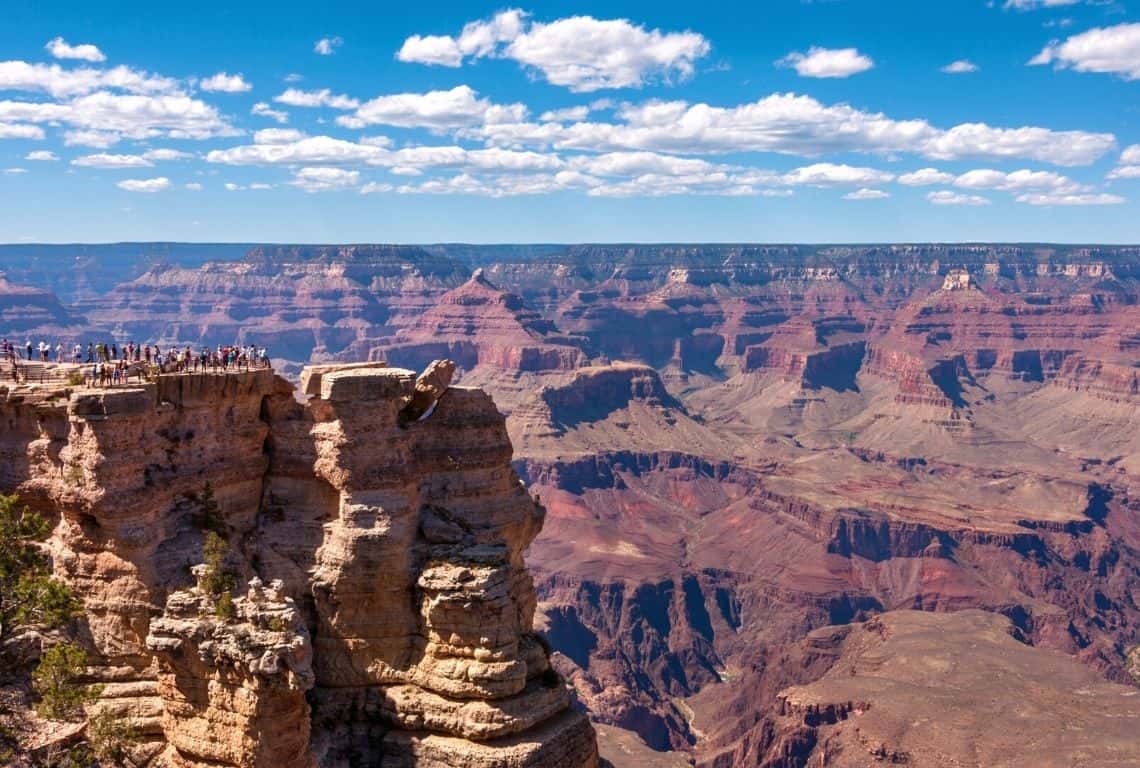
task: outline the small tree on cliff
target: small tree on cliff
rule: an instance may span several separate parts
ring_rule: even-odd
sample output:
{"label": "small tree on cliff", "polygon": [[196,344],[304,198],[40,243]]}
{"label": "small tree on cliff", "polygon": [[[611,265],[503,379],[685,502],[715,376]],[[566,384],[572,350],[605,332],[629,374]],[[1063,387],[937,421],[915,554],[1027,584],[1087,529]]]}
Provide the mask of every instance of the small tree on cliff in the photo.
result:
{"label": "small tree on cliff", "polygon": [[48,559],[42,550],[41,543],[50,535],[50,525],[43,517],[18,504],[18,496],[0,494],[0,654],[6,642],[23,627],[53,628],[61,626],[80,610],[81,604],[64,584],[51,577]]}
{"label": "small tree on cliff", "polygon": [[102,686],[79,684],[78,679],[85,673],[87,657],[84,651],[73,643],[60,643],[47,650],[33,674],[33,685],[40,698],[37,709],[42,716],[55,720],[81,719],[84,715],[84,705],[97,700],[102,691]]}
{"label": "small tree on cliff", "polygon": [[197,507],[194,517],[195,524],[201,529],[213,532],[223,537],[227,534],[227,529],[224,516],[215,498],[212,486],[208,481],[204,485],[201,492],[192,497]]}
{"label": "small tree on cliff", "polygon": [[232,592],[235,585],[234,577],[225,570],[225,559],[228,552],[228,545],[225,539],[213,531],[206,533],[203,549],[206,570],[201,580],[202,589],[217,598],[216,613],[220,618],[231,618],[234,611]]}

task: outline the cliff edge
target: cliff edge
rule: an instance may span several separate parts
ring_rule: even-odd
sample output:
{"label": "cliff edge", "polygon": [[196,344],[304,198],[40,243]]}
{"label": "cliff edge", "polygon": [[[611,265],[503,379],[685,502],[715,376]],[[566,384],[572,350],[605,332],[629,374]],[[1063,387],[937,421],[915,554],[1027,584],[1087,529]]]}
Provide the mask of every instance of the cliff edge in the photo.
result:
{"label": "cliff edge", "polygon": [[[569,690],[549,665],[547,645],[532,630],[536,596],[522,554],[541,529],[544,514],[514,473],[504,418],[483,391],[448,386],[450,367],[434,364],[425,376],[376,363],[306,368],[300,393],[270,371],[159,377],[155,383],[116,389],[0,387],[0,488],[59,520],[50,543],[56,571],[86,603],[80,636],[89,649],[91,678],[105,685],[98,707],[131,719],[147,741],[140,750],[150,765],[180,767],[327,766],[518,768],[594,768],[598,761],[595,735],[585,716],[571,709]],[[218,573],[206,574],[210,545]]]}

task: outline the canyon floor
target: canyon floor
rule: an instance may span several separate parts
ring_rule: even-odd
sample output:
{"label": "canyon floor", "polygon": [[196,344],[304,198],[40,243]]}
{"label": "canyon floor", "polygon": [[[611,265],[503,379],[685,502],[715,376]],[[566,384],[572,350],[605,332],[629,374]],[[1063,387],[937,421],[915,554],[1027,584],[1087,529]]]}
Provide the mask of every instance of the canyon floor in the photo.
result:
{"label": "canyon floor", "polygon": [[0,259],[0,336],[192,345],[267,344],[280,372],[297,372],[305,364],[369,360],[419,370],[436,358],[457,362],[457,383],[486,390],[506,419],[515,470],[545,510],[545,526],[526,554],[538,598],[535,624],[553,648],[552,661],[598,728],[601,753],[614,767],[694,765],[714,767],[1140,765],[1140,385],[1140,248],[980,245],[887,246],[589,246],[526,248],[431,246],[266,247],[206,264],[151,263],[144,250],[100,290]]}

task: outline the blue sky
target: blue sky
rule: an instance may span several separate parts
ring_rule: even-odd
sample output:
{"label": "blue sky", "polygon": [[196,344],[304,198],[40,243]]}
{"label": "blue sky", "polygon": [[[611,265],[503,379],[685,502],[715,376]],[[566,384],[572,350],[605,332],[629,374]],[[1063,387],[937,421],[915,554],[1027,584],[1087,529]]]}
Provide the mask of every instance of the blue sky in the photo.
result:
{"label": "blue sky", "polygon": [[835,241],[1022,240],[1076,242],[1140,242],[1140,16],[1125,2],[1090,0],[823,1],[542,3],[516,6],[478,3],[346,4],[330,9],[299,3],[188,4],[9,2],[0,34],[0,242],[155,240],[325,242]]}

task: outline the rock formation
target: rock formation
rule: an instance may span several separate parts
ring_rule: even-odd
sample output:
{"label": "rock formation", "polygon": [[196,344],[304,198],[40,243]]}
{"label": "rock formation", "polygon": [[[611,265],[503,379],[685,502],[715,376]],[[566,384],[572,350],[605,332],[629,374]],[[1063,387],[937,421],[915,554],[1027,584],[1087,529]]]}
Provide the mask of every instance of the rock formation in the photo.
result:
{"label": "rock formation", "polygon": [[[543,525],[543,515],[510,467],[511,449],[502,415],[483,391],[446,386],[451,364],[438,362],[417,385],[414,372],[375,365],[318,367],[304,373],[306,400],[270,371],[162,376],[154,384],[105,390],[34,387],[0,388],[0,488],[60,518],[51,543],[58,573],[85,599],[83,636],[93,654],[92,678],[107,684],[101,706],[133,719],[150,740],[154,763],[178,768],[288,766],[415,768],[430,766],[593,768],[597,762],[595,736],[585,716],[570,709],[570,692],[549,665],[547,647],[531,630],[536,600],[522,554]],[[218,573],[208,573],[203,552],[207,530],[225,543]],[[419,416],[400,418],[410,406]]]}

